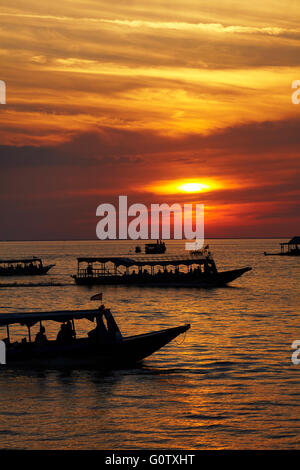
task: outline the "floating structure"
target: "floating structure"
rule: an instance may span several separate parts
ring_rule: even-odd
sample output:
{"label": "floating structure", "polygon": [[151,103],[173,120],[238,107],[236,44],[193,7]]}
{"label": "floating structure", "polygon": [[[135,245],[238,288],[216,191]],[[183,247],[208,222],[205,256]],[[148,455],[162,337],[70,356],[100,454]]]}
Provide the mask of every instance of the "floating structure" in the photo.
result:
{"label": "floating structure", "polygon": [[43,275],[47,273],[55,264],[51,264],[44,267],[42,260],[40,258],[32,257],[33,258],[17,259],[0,259],[0,276],[17,276],[30,275],[28,276],[37,275]]}
{"label": "floating structure", "polygon": [[266,256],[299,256],[300,254],[300,247],[299,249],[300,241],[300,237],[298,236],[292,238],[289,242],[280,243],[281,251],[278,253],[270,253],[264,252],[265,257]]}
{"label": "floating structure", "polygon": [[71,276],[78,285],[111,284],[136,285],[142,286],[199,287],[208,287],[223,286],[239,277],[252,268],[248,267],[228,271],[218,272],[214,261],[209,251],[198,251],[184,255],[173,256],[169,255],[151,256],[138,255],[127,257],[128,256],[116,257],[85,257],[77,258],[78,263],[77,274]]}
{"label": "floating structure", "polygon": [[[99,309],[44,312],[37,313],[7,314],[0,315],[0,326],[7,326],[7,336],[4,340],[6,347],[6,365],[16,367],[52,367],[56,368],[75,367],[90,367],[102,369],[124,367],[141,361],[163,347],[179,335],[185,332],[190,328],[189,324],[139,335],[123,337],[109,309],[101,305]],[[96,323],[93,328],[86,337],[82,338],[76,338],[75,324],[74,320],[80,320],[85,319]],[[11,342],[10,326],[15,324],[24,325],[28,328],[28,339],[24,338],[21,342]],[[56,340],[48,340],[45,333],[45,329],[42,322],[51,321],[62,323]],[[40,330],[33,342],[31,336],[31,327],[40,322]]]}

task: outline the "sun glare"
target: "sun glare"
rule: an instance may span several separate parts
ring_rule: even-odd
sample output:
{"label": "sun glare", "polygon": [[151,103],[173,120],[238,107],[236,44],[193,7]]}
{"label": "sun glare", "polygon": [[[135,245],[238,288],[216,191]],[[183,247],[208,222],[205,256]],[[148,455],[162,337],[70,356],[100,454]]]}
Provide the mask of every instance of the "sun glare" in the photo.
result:
{"label": "sun glare", "polygon": [[192,193],[196,192],[200,192],[204,190],[209,190],[210,188],[211,187],[207,184],[200,183],[196,182],[189,182],[191,183],[186,183],[182,184],[177,187],[177,190],[184,192]]}
{"label": "sun glare", "polygon": [[147,190],[156,194],[167,194],[190,193],[203,193],[219,189],[224,186],[219,182],[211,180],[206,180],[197,181],[187,179],[189,180],[158,181],[150,186],[144,187],[143,186],[143,190]]}

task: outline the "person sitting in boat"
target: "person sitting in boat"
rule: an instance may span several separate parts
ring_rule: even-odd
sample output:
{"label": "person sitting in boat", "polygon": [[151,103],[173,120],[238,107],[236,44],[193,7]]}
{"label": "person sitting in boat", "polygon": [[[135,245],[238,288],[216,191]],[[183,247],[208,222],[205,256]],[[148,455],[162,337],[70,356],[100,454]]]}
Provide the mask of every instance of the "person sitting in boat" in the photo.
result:
{"label": "person sitting in boat", "polygon": [[44,344],[48,341],[47,337],[45,333],[45,329],[42,325],[40,328],[40,329],[35,338],[35,343],[40,344]]}
{"label": "person sitting in boat", "polygon": [[75,337],[75,334],[70,321],[68,319],[67,323],[64,323],[62,324],[57,336],[56,341],[64,344],[72,342]]}

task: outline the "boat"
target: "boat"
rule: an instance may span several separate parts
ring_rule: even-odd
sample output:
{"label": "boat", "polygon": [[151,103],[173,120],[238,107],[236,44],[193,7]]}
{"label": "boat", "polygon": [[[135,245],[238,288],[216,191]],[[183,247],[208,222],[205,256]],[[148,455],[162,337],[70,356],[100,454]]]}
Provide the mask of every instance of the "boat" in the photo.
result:
{"label": "boat", "polygon": [[222,272],[218,272],[215,263],[211,254],[208,250],[198,250],[184,255],[173,255],[145,256],[137,254],[129,257],[125,256],[99,257],[83,257],[77,258],[77,274],[71,276],[77,285],[101,285],[105,284],[124,285],[132,285],[154,287],[212,287],[223,286],[235,280],[246,272],[251,270],[251,266]]}
{"label": "boat", "polygon": [[[16,313],[0,315],[0,326],[7,326],[7,337],[3,340],[6,346],[6,367],[43,367],[47,368],[86,367],[101,369],[127,367],[138,363],[163,347],[179,335],[184,333],[190,328],[190,324],[137,335],[124,337],[121,332],[110,310],[101,305],[98,309],[53,311],[34,313]],[[15,324],[24,325],[28,328],[28,337],[19,342],[12,343],[10,339],[10,327]],[[86,337],[76,338],[75,321],[85,319],[93,323],[93,328]],[[48,340],[45,334],[45,329],[43,325],[44,321],[53,321],[61,324],[56,340]],[[31,327],[40,322],[40,330],[33,342],[31,336]]]}
{"label": "boat", "polygon": [[300,242],[300,238],[299,236],[295,236],[288,242],[280,243],[281,251],[276,253],[270,253],[264,252],[265,257],[266,256],[300,256],[300,247],[299,249]]}
{"label": "boat", "polygon": [[165,243],[161,240],[157,240],[156,243],[149,243],[145,244],[145,253],[148,254],[154,254],[165,253],[166,249],[166,247]]}
{"label": "boat", "polygon": [[52,264],[44,266],[41,258],[33,257],[32,258],[18,259],[0,259],[0,276],[17,276],[30,275],[28,276],[37,275],[44,275],[56,264]]}
{"label": "boat", "polygon": [[[166,252],[166,247],[165,243],[161,240],[157,240],[156,243],[149,243],[145,244],[145,254],[162,254]],[[142,252],[142,250],[140,246],[136,246],[135,249],[135,253],[137,254]]]}

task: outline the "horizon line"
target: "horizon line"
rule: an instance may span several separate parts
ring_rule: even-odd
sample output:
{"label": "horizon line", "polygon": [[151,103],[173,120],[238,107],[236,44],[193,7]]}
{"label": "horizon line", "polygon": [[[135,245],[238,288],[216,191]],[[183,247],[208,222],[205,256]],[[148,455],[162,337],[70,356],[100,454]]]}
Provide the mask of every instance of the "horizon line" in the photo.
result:
{"label": "horizon line", "polygon": [[[75,239],[68,238],[64,239],[22,239],[4,240],[0,240],[0,243],[15,242],[47,242],[70,241],[84,241],[107,242],[132,242],[139,243],[156,240],[157,239],[143,239],[133,240],[129,239],[125,240],[121,240],[117,239],[113,240],[108,239],[104,240],[84,238],[80,239]],[[262,236],[228,237],[208,237],[204,240],[211,239],[217,239],[215,240],[224,239],[229,239],[227,240],[233,239],[237,240],[238,239],[275,239],[290,238],[294,236],[289,235],[287,236]],[[160,239],[166,242],[170,241],[174,241],[178,242],[188,240],[184,239],[179,240],[175,239]]]}

